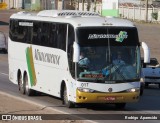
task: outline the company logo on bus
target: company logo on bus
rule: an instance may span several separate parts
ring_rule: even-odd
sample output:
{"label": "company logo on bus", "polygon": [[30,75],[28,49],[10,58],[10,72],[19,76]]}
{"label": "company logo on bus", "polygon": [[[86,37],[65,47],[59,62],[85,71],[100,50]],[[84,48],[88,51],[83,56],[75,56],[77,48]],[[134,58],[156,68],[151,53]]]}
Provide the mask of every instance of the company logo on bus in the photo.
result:
{"label": "company logo on bus", "polygon": [[125,38],[126,40],[128,36],[126,31],[120,31],[119,34],[115,35],[117,34],[89,34],[88,39],[104,39],[111,38],[115,39],[116,42],[123,42]]}
{"label": "company logo on bus", "polygon": [[122,41],[128,37],[127,32],[123,31],[120,31],[120,32],[116,38],[116,41],[119,42],[124,42]]}
{"label": "company logo on bus", "polygon": [[108,91],[111,92],[114,90],[111,88],[109,88]]}

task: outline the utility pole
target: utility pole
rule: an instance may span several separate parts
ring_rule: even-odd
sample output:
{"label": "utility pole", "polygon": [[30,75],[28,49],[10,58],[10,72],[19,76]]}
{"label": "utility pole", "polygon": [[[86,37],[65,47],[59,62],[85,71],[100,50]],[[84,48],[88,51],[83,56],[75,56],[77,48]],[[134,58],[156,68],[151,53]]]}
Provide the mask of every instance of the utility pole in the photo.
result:
{"label": "utility pole", "polygon": [[8,6],[9,4],[9,10],[10,8],[10,0],[9,1]]}
{"label": "utility pole", "polygon": [[84,0],[82,0],[82,11],[84,11]]}
{"label": "utility pole", "polygon": [[79,0],[76,0],[77,8],[75,9],[79,10]]}
{"label": "utility pole", "polygon": [[62,10],[64,10],[64,0],[62,0]]}
{"label": "utility pole", "polygon": [[145,22],[148,22],[148,0],[146,0],[145,7],[146,7],[145,10],[146,11],[145,14]]}
{"label": "utility pole", "polygon": [[97,5],[96,7],[97,3],[97,0],[94,0],[94,12],[96,12],[96,9]]}

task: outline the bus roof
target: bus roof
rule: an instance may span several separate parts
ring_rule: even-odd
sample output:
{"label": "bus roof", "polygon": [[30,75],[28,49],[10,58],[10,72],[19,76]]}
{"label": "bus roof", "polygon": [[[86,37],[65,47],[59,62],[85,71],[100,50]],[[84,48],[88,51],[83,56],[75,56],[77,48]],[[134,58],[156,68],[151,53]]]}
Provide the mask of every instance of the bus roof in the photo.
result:
{"label": "bus roof", "polygon": [[129,27],[134,27],[134,24],[130,21],[123,19],[112,17],[103,17],[98,14],[98,13],[86,11],[68,10],[44,10],[37,13],[29,13],[24,11],[13,14],[10,18],[13,19],[19,19],[30,20],[45,21],[54,22],[65,23],[69,23],[75,27],[73,28],[79,27],[96,26],[112,26]]}

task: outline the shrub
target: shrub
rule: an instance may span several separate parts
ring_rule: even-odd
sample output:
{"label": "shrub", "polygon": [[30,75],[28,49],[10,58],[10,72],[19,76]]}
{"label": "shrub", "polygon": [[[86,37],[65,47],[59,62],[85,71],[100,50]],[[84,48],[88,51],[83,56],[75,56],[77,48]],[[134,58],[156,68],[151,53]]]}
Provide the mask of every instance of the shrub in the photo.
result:
{"label": "shrub", "polygon": [[158,19],[158,14],[159,13],[155,12],[151,14],[152,18],[156,20]]}

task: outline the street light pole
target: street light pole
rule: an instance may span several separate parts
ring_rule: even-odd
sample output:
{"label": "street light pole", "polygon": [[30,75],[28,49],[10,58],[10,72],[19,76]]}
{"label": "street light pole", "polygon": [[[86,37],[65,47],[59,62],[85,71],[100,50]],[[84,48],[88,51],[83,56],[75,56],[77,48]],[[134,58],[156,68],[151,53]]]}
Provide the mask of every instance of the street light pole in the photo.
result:
{"label": "street light pole", "polygon": [[145,22],[148,22],[148,0],[146,0],[146,1],[145,5],[146,3],[145,7],[146,5],[145,12],[146,10],[145,15],[146,13],[145,18]]}
{"label": "street light pole", "polygon": [[82,0],[82,11],[84,11],[84,0]]}

